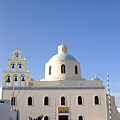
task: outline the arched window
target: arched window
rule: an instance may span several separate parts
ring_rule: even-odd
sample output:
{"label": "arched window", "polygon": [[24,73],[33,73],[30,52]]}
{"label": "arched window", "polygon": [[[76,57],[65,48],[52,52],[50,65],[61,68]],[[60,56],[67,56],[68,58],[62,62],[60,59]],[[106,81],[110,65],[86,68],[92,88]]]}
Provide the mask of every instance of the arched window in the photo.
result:
{"label": "arched window", "polygon": [[65,97],[62,96],[61,99],[61,105],[65,105]]}
{"label": "arched window", "polygon": [[79,115],[78,120],[83,120],[83,118],[84,117],[80,116]]}
{"label": "arched window", "polygon": [[100,97],[96,96],[94,98],[95,105],[98,105],[99,103],[99,98]]}
{"label": "arched window", "polygon": [[46,117],[45,115],[44,120],[49,120],[47,115]]}
{"label": "arched window", "polygon": [[28,105],[32,105],[32,101],[33,103],[32,98],[32,97],[28,97]]}
{"label": "arched window", "polygon": [[78,105],[82,105],[82,97],[80,96],[78,96]]}
{"label": "arched window", "polygon": [[12,97],[11,100],[11,105],[15,105],[15,97]]}
{"label": "arched window", "polygon": [[76,65],[75,68],[75,74],[78,74],[78,70]]}
{"label": "arched window", "polygon": [[50,65],[49,70],[49,75],[51,75],[52,67]]}
{"label": "arched window", "polygon": [[61,65],[61,73],[65,73],[65,65],[63,65],[65,64]]}
{"label": "arched window", "polygon": [[49,105],[49,98],[46,96],[44,99],[44,105]]}

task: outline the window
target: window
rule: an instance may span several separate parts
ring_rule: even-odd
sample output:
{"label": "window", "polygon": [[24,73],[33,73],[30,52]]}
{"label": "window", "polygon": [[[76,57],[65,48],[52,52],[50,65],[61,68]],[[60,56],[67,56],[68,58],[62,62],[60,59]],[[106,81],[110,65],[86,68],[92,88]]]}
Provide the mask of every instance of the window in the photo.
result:
{"label": "window", "polygon": [[29,106],[32,105],[32,97],[28,97],[28,104]]}
{"label": "window", "polygon": [[44,99],[44,105],[49,105],[49,99],[50,98],[46,97]]}
{"label": "window", "polygon": [[61,105],[65,105],[65,97],[61,97]]}
{"label": "window", "polygon": [[76,65],[75,68],[75,74],[78,74],[78,70]]}
{"label": "window", "polygon": [[98,105],[99,103],[99,98],[100,97],[96,96],[94,98],[95,105]]}
{"label": "window", "polygon": [[83,118],[84,117],[80,116],[79,115],[78,120],[83,120]]}
{"label": "window", "polygon": [[61,73],[65,73],[65,65],[63,65],[65,64],[61,65]]}
{"label": "window", "polygon": [[52,67],[50,65],[49,70],[49,75],[51,75],[51,73]]}
{"label": "window", "polygon": [[15,97],[12,97],[11,100],[11,105],[15,105]]}
{"label": "window", "polygon": [[49,120],[47,115],[46,117],[45,115],[44,120]]}
{"label": "window", "polygon": [[82,97],[80,95],[78,98],[78,105],[82,105]]}

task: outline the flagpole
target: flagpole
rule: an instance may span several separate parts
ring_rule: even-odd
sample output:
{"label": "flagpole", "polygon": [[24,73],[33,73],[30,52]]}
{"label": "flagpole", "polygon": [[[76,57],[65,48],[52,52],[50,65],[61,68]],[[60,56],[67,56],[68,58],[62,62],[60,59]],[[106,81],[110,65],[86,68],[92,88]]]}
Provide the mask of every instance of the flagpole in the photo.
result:
{"label": "flagpole", "polygon": [[109,114],[109,119],[112,120],[112,117],[111,106],[110,93],[110,89],[109,78],[109,74],[107,72],[107,80],[108,92],[108,102]]}

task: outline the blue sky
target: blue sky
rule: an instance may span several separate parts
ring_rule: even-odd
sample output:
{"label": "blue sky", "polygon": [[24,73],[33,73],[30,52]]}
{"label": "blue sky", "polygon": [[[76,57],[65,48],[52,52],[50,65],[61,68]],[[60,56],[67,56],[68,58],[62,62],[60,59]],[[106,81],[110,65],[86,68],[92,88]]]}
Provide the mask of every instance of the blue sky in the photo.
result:
{"label": "blue sky", "polygon": [[0,62],[0,77],[1,75],[0,87],[2,84],[2,76],[3,70],[7,70],[7,61],[12,55],[12,51],[16,50],[17,46],[23,53],[23,57],[27,59],[27,70],[30,70],[31,77],[37,80],[44,78],[44,74],[45,64],[53,55],[57,53],[57,46],[64,42],[64,44],[68,46],[68,52],[76,58],[81,64],[82,77],[88,80],[96,76],[103,80],[105,87],[107,82],[106,79],[106,73],[109,72],[110,78],[111,94],[116,96],[117,107],[120,107],[120,45],[120,11],[120,1],[118,0],[71,0],[10,0],[0,0]]}

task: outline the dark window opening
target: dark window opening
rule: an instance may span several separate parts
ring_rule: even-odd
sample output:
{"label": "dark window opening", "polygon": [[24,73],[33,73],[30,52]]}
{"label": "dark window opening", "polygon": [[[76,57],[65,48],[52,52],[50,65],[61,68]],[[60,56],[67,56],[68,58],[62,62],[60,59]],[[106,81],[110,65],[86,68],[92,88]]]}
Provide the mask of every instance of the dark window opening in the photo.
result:
{"label": "dark window opening", "polygon": [[81,116],[80,115],[78,120],[83,120],[83,117]]}
{"label": "dark window opening", "polygon": [[75,74],[78,74],[78,70],[76,65],[75,68]]}
{"label": "dark window opening", "polygon": [[15,105],[15,97],[12,97],[11,100],[11,105]]}
{"label": "dark window opening", "polygon": [[97,96],[95,96],[95,103],[96,105],[99,104],[99,97]]}
{"label": "dark window opening", "polygon": [[80,95],[78,98],[78,105],[82,105],[82,97]]}
{"label": "dark window opening", "polygon": [[52,67],[50,65],[49,70],[49,75],[51,75],[51,73]]}
{"label": "dark window opening", "polygon": [[61,97],[61,105],[65,105],[65,97]]}
{"label": "dark window opening", "polygon": [[49,101],[48,97],[45,97],[44,100],[44,105],[49,105]]}
{"label": "dark window opening", "polygon": [[48,120],[48,116],[46,116],[45,115],[44,120]]}
{"label": "dark window opening", "polygon": [[32,105],[32,97],[28,97],[28,105]]}
{"label": "dark window opening", "polygon": [[65,73],[65,65],[61,65],[61,73]]}

